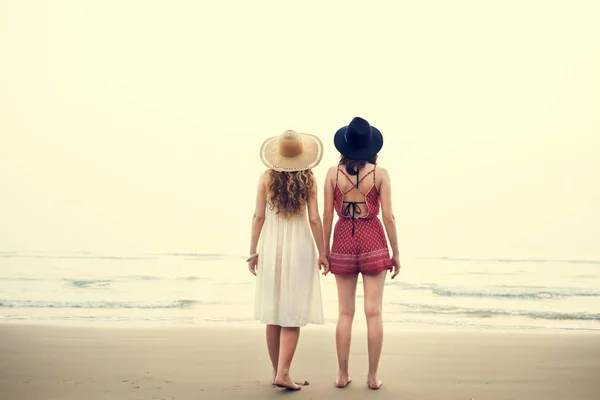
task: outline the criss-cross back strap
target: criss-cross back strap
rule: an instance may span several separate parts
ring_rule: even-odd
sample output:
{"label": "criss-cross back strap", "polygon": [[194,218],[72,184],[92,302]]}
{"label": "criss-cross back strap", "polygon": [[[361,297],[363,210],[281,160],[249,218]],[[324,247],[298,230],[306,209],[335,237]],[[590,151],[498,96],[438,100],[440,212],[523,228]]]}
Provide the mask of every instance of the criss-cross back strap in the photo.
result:
{"label": "criss-cross back strap", "polygon": [[356,178],[357,181],[355,185],[352,180],[348,174],[343,170],[340,168],[338,168],[338,175],[336,175],[336,183],[337,185],[339,172],[343,172],[342,173],[348,180],[353,185],[350,189],[343,193],[345,194],[349,193],[351,190],[355,189],[360,192],[364,197],[366,195],[360,191],[359,186],[362,181],[368,176],[372,173],[374,174],[375,169],[374,169],[370,171],[366,174],[359,180],[359,177],[357,173]]}
{"label": "criss-cross back strap", "polygon": [[[356,180],[356,184],[354,184],[352,180],[348,174],[342,169],[338,166],[336,177],[336,186],[339,187],[338,182],[339,172],[341,171],[343,175],[347,178],[350,183],[352,183],[352,187],[348,191],[343,191],[342,202],[344,205],[342,212],[343,215],[351,218],[352,222],[352,228],[351,233],[353,237],[355,233],[355,222],[358,217],[362,212],[361,208],[358,204],[366,204],[366,195],[362,192],[359,188],[360,183],[368,176],[373,172],[373,185],[375,185],[375,169],[371,170],[360,179],[357,173]],[[360,193],[365,197],[365,200],[361,201],[348,201],[344,200],[344,196],[348,193],[355,188]]]}

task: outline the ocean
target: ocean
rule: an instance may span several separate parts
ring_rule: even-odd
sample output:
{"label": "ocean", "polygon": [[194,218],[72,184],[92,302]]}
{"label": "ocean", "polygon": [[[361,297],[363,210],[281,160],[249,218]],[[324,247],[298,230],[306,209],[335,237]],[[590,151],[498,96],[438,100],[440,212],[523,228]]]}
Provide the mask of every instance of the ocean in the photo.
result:
{"label": "ocean", "polygon": [[[254,276],[249,273],[242,255],[178,253],[119,255],[82,252],[57,253],[0,251],[0,323],[34,323],[108,325],[197,325],[217,323],[260,324],[252,319],[254,293]],[[600,331],[600,260],[538,259],[494,258],[420,257],[412,259],[402,259],[403,267],[399,276],[394,280],[388,279],[385,287],[383,316],[385,324],[410,329],[535,330]],[[326,324],[334,326],[337,315],[337,300],[334,276],[330,275],[321,279]],[[364,325],[362,286],[359,281],[355,325]]]}

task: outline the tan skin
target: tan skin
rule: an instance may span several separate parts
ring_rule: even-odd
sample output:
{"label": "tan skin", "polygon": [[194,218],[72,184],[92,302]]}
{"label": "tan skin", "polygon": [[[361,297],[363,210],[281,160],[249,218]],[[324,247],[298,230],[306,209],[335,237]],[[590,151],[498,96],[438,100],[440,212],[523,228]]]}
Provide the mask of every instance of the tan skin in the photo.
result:
{"label": "tan skin", "polygon": [[[297,391],[301,388],[291,377],[289,372],[291,364],[298,342],[300,331],[300,327],[282,327],[278,325],[266,325],[266,332],[267,347],[273,368],[273,385]],[[329,263],[323,238],[323,228],[319,212],[317,198],[317,185],[314,181],[315,192],[309,198],[307,209],[309,223],[318,252],[319,258],[319,268],[324,276],[329,272]],[[250,254],[256,254],[260,235],[265,219],[265,210],[267,203],[267,189],[269,181],[269,170],[261,175],[257,187],[255,209],[252,222]],[[255,276],[257,272],[258,256],[248,262],[249,271]]]}
{"label": "tan skin", "polygon": [[[369,368],[367,380],[368,386],[372,389],[379,389],[382,384],[377,372],[383,341],[382,306],[383,291],[387,270],[374,275],[363,274],[364,310],[367,319],[368,339]],[[336,330],[336,344],[339,370],[335,385],[340,388],[346,387],[352,380],[348,372],[352,325],[355,311],[355,303],[358,275],[335,275],[338,292],[339,314]],[[371,190],[378,190],[381,204],[381,214],[392,252],[391,260],[393,267],[392,280],[396,277],[400,270],[399,252],[396,225],[392,207],[391,183],[388,172],[383,168],[377,167],[375,177],[375,187]],[[329,257],[330,243],[334,213],[334,194],[338,165],[329,169],[325,180],[323,225],[325,246]],[[350,190],[355,182],[351,182],[340,172],[338,176],[338,184],[343,192],[349,191],[345,196],[346,201],[364,201],[364,196],[357,190]],[[362,193],[367,193],[373,185],[372,174],[360,183],[359,188]],[[360,179],[376,167],[368,162],[359,172]],[[360,204],[361,215],[365,215],[368,211],[365,204]],[[345,170],[345,165],[340,167]],[[356,176],[350,176],[353,180]]]}

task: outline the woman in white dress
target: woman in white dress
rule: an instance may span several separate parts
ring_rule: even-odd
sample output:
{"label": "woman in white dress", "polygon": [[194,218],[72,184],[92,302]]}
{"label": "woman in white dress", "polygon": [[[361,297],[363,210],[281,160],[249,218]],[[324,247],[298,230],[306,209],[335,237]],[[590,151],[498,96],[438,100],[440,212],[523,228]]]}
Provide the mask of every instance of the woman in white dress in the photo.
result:
{"label": "woman in white dress", "polygon": [[254,318],[266,324],[266,341],[273,368],[273,385],[295,391],[301,388],[290,376],[290,367],[299,338],[300,328],[308,324],[323,324],[323,315],[319,274],[319,268],[325,276],[329,270],[329,263],[325,251],[317,200],[317,184],[311,170],[321,161],[323,150],[321,141],[315,136],[288,130],[281,135],[267,139],[261,147],[261,160],[269,169],[262,174],[259,180],[251,235],[250,256],[247,260],[250,272],[256,276],[256,286]]}

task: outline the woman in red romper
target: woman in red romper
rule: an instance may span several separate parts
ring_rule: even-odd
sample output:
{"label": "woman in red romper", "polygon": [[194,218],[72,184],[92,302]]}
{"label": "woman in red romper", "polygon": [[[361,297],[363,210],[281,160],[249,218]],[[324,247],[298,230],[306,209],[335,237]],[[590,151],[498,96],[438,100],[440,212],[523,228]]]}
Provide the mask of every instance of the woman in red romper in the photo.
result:
{"label": "woman in red romper", "polygon": [[[383,342],[382,307],[382,296],[387,270],[393,270],[392,279],[398,274],[400,268],[395,220],[392,212],[390,179],[386,170],[376,165],[377,155],[383,145],[383,137],[379,130],[357,116],[349,125],[338,130],[334,138],[335,147],[341,154],[341,162],[329,170],[326,178],[324,194],[324,215],[323,219],[325,247],[330,261],[330,270],[336,277],[339,305],[339,314],[336,332],[336,342],[339,370],[335,386],[343,388],[351,382],[348,369],[352,326],[355,309],[356,290],[359,272],[363,275],[364,297],[364,310],[367,318],[369,367],[367,381],[370,389],[379,389],[382,383],[378,376],[378,366]],[[330,239],[335,208],[338,218],[333,234],[333,242],[330,249]],[[391,258],[388,248],[384,226],[392,249]],[[381,208],[383,225],[378,217]]]}

